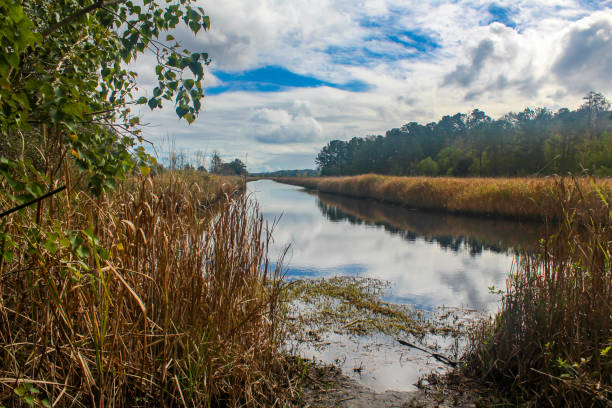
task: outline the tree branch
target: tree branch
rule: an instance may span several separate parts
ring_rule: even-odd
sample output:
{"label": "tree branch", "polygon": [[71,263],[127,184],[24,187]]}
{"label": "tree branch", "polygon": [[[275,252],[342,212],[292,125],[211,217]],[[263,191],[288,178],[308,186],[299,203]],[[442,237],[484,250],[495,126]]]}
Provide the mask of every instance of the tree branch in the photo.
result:
{"label": "tree branch", "polygon": [[93,4],[80,10],[69,16],[65,18],[59,22],[44,30],[41,33],[43,37],[47,37],[52,33],[65,26],[77,20],[87,14],[95,10],[121,3],[126,0],[116,0],[105,2],[102,0],[98,0]]}
{"label": "tree branch", "polygon": [[0,218],[2,218],[13,213],[31,205],[41,201],[49,197],[62,191],[67,187],[65,186],[61,186],[63,187],[58,188],[30,201],[10,209],[0,214]]}

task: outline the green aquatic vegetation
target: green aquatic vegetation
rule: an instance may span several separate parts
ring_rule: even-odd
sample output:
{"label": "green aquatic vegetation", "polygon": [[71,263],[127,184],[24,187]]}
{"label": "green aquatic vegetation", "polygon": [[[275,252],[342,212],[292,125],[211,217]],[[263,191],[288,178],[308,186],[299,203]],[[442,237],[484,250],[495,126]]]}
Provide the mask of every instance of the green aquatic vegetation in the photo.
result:
{"label": "green aquatic vegetation", "polygon": [[428,334],[453,335],[461,328],[448,325],[447,319],[439,319],[432,315],[428,315],[407,305],[393,304],[382,300],[383,296],[389,288],[390,282],[372,278],[342,276],[329,278],[297,280],[288,283],[283,291],[286,304],[286,312],[289,316],[287,329],[295,338],[303,339],[305,333],[316,341],[320,340],[319,334],[332,331],[338,334],[365,335],[381,333],[400,337],[410,335],[420,339]]}

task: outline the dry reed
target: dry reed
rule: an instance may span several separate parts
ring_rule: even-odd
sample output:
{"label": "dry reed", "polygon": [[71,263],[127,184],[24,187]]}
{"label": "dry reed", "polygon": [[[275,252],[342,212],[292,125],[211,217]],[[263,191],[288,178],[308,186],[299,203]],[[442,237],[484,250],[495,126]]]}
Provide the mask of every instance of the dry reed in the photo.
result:
{"label": "dry reed", "polygon": [[[44,207],[44,221],[38,225],[31,221],[35,208],[16,214],[3,226],[18,243],[15,258],[0,264],[0,405],[10,407],[26,405],[49,406],[272,406],[282,404],[277,391],[285,362],[279,348],[283,341],[278,319],[280,280],[279,269],[270,269],[266,253],[270,235],[255,205],[245,198],[229,199],[236,181],[209,177],[204,184],[172,172],[160,177],[135,180],[121,185],[118,192],[95,198],[80,191],[56,197]],[[203,203],[219,198],[214,211]]]}
{"label": "dry reed", "polygon": [[[470,214],[481,214],[509,218],[530,219],[561,218],[555,192],[555,178],[460,178],[398,177],[369,174],[360,176],[311,178],[277,178],[276,181],[297,185],[325,192],[345,195],[354,197],[369,198],[416,208]],[[588,181],[582,180],[577,183],[584,195],[583,205],[587,207],[596,205],[599,197]],[[603,192],[608,196],[612,195],[612,179],[601,179],[598,183]]]}
{"label": "dry reed", "polygon": [[517,271],[509,278],[501,309],[493,321],[484,323],[474,335],[471,348],[465,358],[465,372],[469,375],[481,379],[513,404],[524,403],[536,406],[612,406],[612,249],[612,214],[609,198],[602,194],[598,205],[585,208],[583,191],[580,183],[569,184],[561,179],[555,186],[559,211],[564,216],[549,239],[543,240],[540,254],[523,254],[517,261]]}

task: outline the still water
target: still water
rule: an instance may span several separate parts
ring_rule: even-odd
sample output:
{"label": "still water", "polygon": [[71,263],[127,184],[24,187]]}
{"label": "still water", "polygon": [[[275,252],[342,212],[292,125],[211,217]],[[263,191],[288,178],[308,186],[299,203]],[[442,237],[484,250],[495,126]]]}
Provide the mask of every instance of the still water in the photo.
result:
{"label": "still water", "polygon": [[[434,311],[442,306],[495,312],[500,296],[491,294],[490,287],[503,288],[517,250],[534,248],[542,231],[542,225],[426,212],[364,199],[358,199],[309,191],[300,187],[282,184],[267,180],[248,183],[248,190],[258,202],[266,220],[276,224],[273,231],[274,243],[270,255],[270,260],[277,259],[289,245],[283,265],[288,280],[340,276],[358,276],[376,278],[391,282],[384,301],[410,305],[419,310]],[[332,332],[327,339],[330,346],[322,350],[306,346],[301,349],[302,354],[330,363],[340,364],[345,372],[370,387],[380,391],[388,389],[411,390],[415,381],[436,363],[415,352],[399,348],[394,339],[381,337],[344,339]],[[363,368],[356,375],[355,367]]]}
{"label": "still water", "polygon": [[286,246],[290,245],[284,264],[288,278],[308,278],[350,275],[366,276],[390,281],[392,285],[387,301],[408,304],[427,310],[444,305],[489,310],[497,308],[498,296],[490,294],[489,287],[504,288],[507,275],[512,266],[514,251],[520,248],[534,248],[541,230],[540,224],[457,216],[419,211],[375,201],[307,191],[300,187],[282,184],[267,180],[248,183],[248,190],[253,193],[266,219],[270,221],[279,220],[274,230],[274,244],[270,259],[276,259]]}

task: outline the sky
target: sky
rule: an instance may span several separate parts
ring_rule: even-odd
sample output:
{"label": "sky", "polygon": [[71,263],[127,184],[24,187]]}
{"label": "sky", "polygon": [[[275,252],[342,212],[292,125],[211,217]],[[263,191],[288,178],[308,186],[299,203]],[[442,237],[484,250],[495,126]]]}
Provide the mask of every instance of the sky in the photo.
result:
{"label": "sky", "polygon": [[[204,78],[205,94],[202,111],[193,125],[177,119],[172,103],[152,112],[145,106],[140,108],[147,139],[153,141],[162,161],[171,139],[177,150],[189,153],[218,151],[226,162],[236,157],[245,162],[250,172],[315,168],[314,159],[322,147],[331,140],[379,134],[413,121],[424,123],[439,120],[442,115],[481,109],[494,118],[527,107],[576,108],[585,94],[593,90],[612,98],[612,0],[538,0],[489,2],[474,0],[431,1],[387,0],[209,0],[197,2],[211,18],[211,29],[195,36],[183,28],[172,34],[187,48],[195,52],[208,52],[212,60]],[[145,54],[134,63],[143,94],[150,96],[153,89],[155,58]]]}

